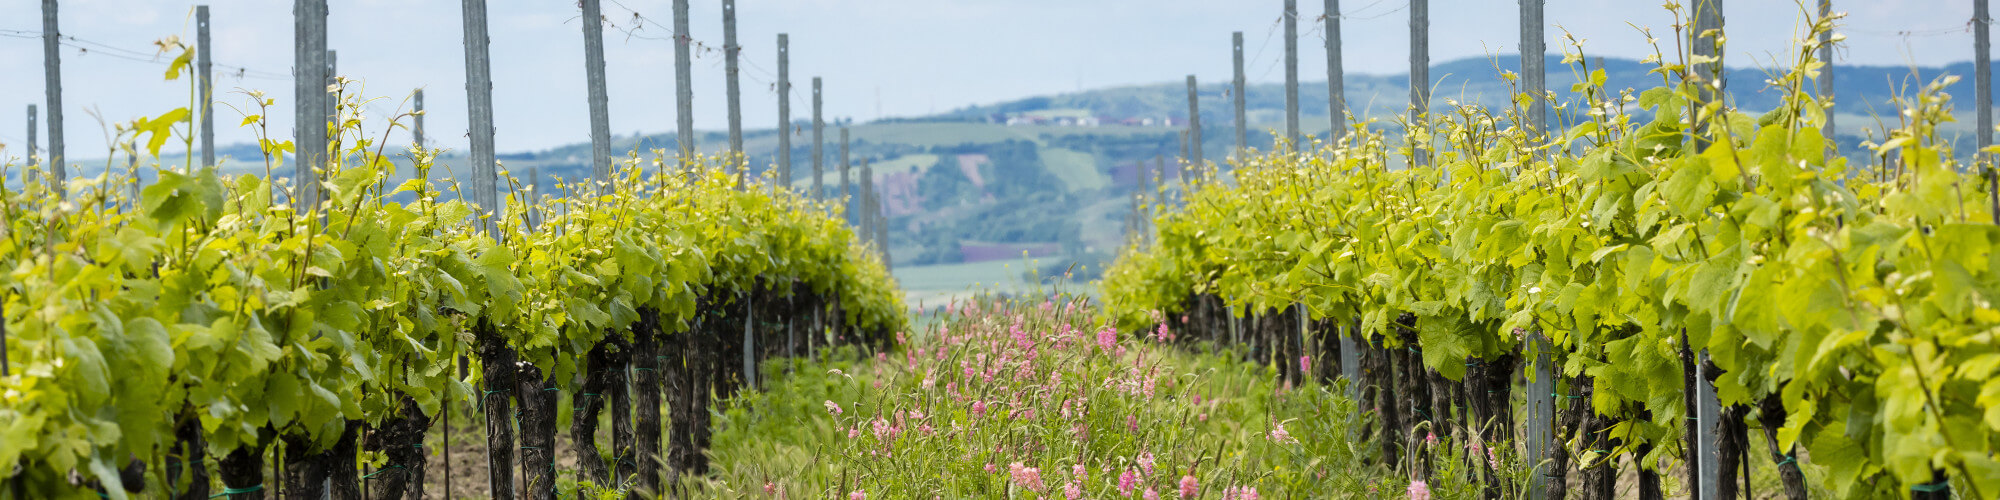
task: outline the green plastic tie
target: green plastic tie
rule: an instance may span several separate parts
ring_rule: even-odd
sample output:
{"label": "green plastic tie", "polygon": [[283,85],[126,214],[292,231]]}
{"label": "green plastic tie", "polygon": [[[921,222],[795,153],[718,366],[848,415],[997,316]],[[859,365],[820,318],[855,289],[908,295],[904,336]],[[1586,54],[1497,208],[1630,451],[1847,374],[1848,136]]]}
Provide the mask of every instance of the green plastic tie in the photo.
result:
{"label": "green plastic tie", "polygon": [[557,391],[560,389],[558,388],[552,387],[550,388],[546,388],[543,390],[548,391]]}
{"label": "green plastic tie", "polygon": [[391,471],[393,469],[404,469],[405,467],[401,465],[391,465],[372,473],[362,476],[362,479],[368,479],[380,474]]}
{"label": "green plastic tie", "polygon": [[1787,455],[1784,460],[1776,464],[1777,467],[1782,467],[1789,464],[1796,466],[1796,458],[1793,456]]}
{"label": "green plastic tie", "polygon": [[1945,480],[1932,483],[1922,484],[1910,487],[1911,491],[1918,492],[1924,492],[1928,493],[1944,491],[1948,491],[1950,487],[1949,480]]}
{"label": "green plastic tie", "polygon": [[221,493],[210,496],[209,498],[213,499],[235,494],[244,494],[257,492],[263,489],[262,483],[254,486],[242,488],[225,487]]}

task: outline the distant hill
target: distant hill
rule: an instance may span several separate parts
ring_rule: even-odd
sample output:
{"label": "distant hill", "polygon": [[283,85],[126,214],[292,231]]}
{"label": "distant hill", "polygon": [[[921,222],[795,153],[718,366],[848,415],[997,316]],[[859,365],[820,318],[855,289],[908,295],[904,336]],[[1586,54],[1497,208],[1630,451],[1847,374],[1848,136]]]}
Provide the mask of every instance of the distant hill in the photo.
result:
{"label": "distant hill", "polygon": [[[1188,114],[1184,82],[1092,90],[968,107],[933,116],[898,120],[910,122],[1006,122],[1009,118],[1063,113],[1096,116],[1103,122],[1131,119],[1186,121]],[[1946,74],[1964,76],[1946,90],[1961,101],[1960,109],[1969,108],[1974,86],[1970,61],[1941,67],[1837,66],[1835,76],[1836,114],[1860,117],[1895,115],[1892,97],[1909,95]],[[1465,58],[1433,65],[1433,109],[1444,106],[1447,100],[1490,106],[1504,104],[1511,90],[1501,73],[1519,71],[1519,56],[1503,55],[1496,58]],[[1408,73],[1389,75],[1345,75],[1345,97],[1355,115],[1382,117],[1404,113],[1408,102]],[[1228,81],[1203,82],[1199,87],[1202,121],[1208,132],[1204,144],[1214,160],[1224,153],[1213,146],[1233,146],[1234,117]],[[1762,111],[1777,106],[1785,91],[1767,86],[1776,75],[1759,68],[1739,68],[1728,71],[1729,90],[1739,108]],[[1269,83],[1246,86],[1246,108],[1253,135],[1282,125],[1284,108],[1283,84]],[[1605,69],[1608,88],[1642,90],[1664,84],[1654,65],[1630,59],[1609,58],[1590,61],[1591,69]],[[1300,83],[1301,115],[1305,134],[1324,133],[1328,128],[1328,89],[1324,78]],[[1560,56],[1548,57],[1548,88],[1562,96],[1582,77],[1582,67],[1563,65]],[[1849,121],[1840,122],[1842,135],[1855,135],[1859,128],[1874,122]],[[1269,135],[1253,138],[1252,145],[1269,146]]]}

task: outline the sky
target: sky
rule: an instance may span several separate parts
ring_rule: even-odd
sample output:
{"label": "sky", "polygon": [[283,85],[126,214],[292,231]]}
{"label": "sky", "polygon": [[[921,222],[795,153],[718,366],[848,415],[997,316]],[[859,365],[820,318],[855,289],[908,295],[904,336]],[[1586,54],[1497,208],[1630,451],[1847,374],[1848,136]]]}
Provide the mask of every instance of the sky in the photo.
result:
{"label": "sky", "polygon": [[[790,33],[795,120],[810,117],[810,78],[824,77],[825,115],[861,121],[932,114],[961,107],[1086,89],[1180,81],[1190,73],[1207,82],[1231,78],[1230,33],[1244,31],[1251,82],[1283,81],[1282,0],[742,0],[738,8],[745,127],[770,128],[776,123],[776,33]],[[164,113],[189,103],[190,80],[165,81],[166,58],[134,57],[111,49],[153,54],[155,41],[176,35],[193,45],[193,2],[177,0],[60,0],[61,33],[81,40],[61,50],[67,153],[72,158],[104,158],[106,129],[88,111],[116,123]],[[330,0],[329,46],[338,53],[338,72],[375,99],[366,108],[369,132],[377,135],[413,89],[425,88],[427,131],[434,145],[462,151],[467,146],[461,2],[449,0]],[[532,151],[589,140],[580,10],[575,0],[495,0],[489,6],[497,142],[500,153]],[[256,131],[237,125],[257,111],[243,91],[261,90],[275,100],[267,129],[277,137],[291,136],[292,2],[284,0],[209,0],[217,79],[217,144],[253,142]],[[670,0],[604,0],[611,129],[617,135],[670,133],[675,125]],[[1933,66],[1972,59],[1971,2],[1963,0],[1835,0],[1848,40],[1836,58],[1842,64]],[[1583,40],[1589,55],[1639,58],[1653,50],[1638,28],[1649,28],[1672,51],[1673,19],[1657,0],[1546,0],[1550,50],[1557,50],[1566,31]],[[28,104],[45,105],[40,1],[16,0],[0,4],[0,91],[0,155],[21,158]],[[1516,0],[1431,0],[1431,60],[1514,54],[1519,38]],[[1349,73],[1396,74],[1408,71],[1408,0],[1342,0],[1343,59]],[[1730,66],[1755,66],[1786,55],[1802,32],[1803,9],[1795,0],[1729,0]],[[707,131],[726,126],[720,0],[694,0],[690,36],[705,48],[693,63],[696,126]],[[1325,79],[1323,0],[1300,0],[1300,74],[1308,82]],[[407,144],[407,134],[391,133],[391,144]],[[176,140],[163,153],[183,151]]]}

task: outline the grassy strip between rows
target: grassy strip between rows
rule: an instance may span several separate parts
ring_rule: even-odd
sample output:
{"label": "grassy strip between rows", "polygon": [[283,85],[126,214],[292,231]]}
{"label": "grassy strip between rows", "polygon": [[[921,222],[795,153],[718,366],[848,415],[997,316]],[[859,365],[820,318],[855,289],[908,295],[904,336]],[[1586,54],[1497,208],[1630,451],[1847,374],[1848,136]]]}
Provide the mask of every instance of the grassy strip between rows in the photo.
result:
{"label": "grassy strip between rows", "polygon": [[[1107,326],[1082,299],[1047,303],[988,301],[952,307],[894,353],[847,353],[769,370],[796,370],[760,392],[746,394],[718,416],[714,474],[701,489],[710,496],[771,498],[1192,498],[1405,497],[1472,498],[1479,495],[1477,483],[1466,478],[1466,447],[1453,445],[1449,433],[1436,433],[1437,467],[1431,482],[1416,482],[1373,460],[1374,449],[1354,437],[1350,415],[1359,415],[1340,384],[1278,385],[1274,368],[1235,361],[1242,356],[1173,347],[1171,331],[1122,332]],[[1526,470],[1507,452],[1485,457],[1506,471]]]}

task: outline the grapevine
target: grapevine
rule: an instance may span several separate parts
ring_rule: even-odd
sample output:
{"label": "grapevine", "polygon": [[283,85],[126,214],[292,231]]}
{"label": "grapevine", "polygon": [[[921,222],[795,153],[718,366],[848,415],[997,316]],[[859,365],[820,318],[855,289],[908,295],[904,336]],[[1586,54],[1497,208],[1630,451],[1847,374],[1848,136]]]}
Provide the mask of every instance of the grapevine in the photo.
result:
{"label": "grapevine", "polygon": [[[783,189],[740,186],[721,172],[740,157],[642,161],[635,152],[611,179],[557,185],[558,193],[539,193],[509,178],[504,207],[476,207],[462,201],[457,184],[437,177],[437,150],[410,148],[403,176],[379,140],[360,130],[362,99],[343,90],[330,163],[317,167],[320,204],[293,204],[294,185],[266,175],[225,175],[214,167],[159,168],[154,182],[133,193],[136,172],[110,171],[57,187],[34,183],[0,189],[0,278],[11,376],[0,378],[0,479],[52,498],[124,498],[131,485],[128,461],[145,464],[143,483],[185,492],[190,485],[171,464],[189,459],[184,430],[198,429],[199,455],[223,457],[224,494],[258,494],[264,483],[231,477],[232,459],[252,459],[280,441],[300,452],[323,453],[351,442],[355,427],[391,428],[401,419],[438,415],[441,405],[478,398],[487,382],[477,368],[462,378],[454,365],[464,356],[479,361],[481,341],[498,342],[524,362],[522,373],[554,390],[576,392],[577,373],[615,368],[587,365],[585,355],[608,341],[631,345],[634,325],[650,315],[664,337],[695,335],[703,301],[721,304],[741,295],[821,297],[840,305],[834,331],[882,342],[904,322],[899,292],[872,250],[864,249],[832,208]],[[120,127],[119,140],[157,152],[170,137],[191,141],[186,108]],[[267,173],[293,149],[291,142],[263,140]],[[254,107],[267,108],[275,102],[252,93]],[[244,124],[262,129],[262,117],[252,114]],[[412,114],[393,116],[392,129]]]}
{"label": "grapevine", "polygon": [[[1843,497],[1891,497],[1904,489],[1937,487],[1940,476],[1973,498],[2000,494],[2000,384],[1999,313],[2000,257],[1986,161],[1966,162],[1937,129],[1952,120],[1945,78],[1896,103],[1904,113],[1883,140],[1864,144],[1872,163],[1832,155],[1821,131],[1826,108],[1805,89],[1826,65],[1813,59],[1818,42],[1810,37],[1764,91],[1784,93],[1783,105],[1757,116],[1703,96],[1686,63],[1659,62],[1663,86],[1642,91],[1605,89],[1603,70],[1584,66],[1580,47],[1565,57],[1583,77],[1570,97],[1517,95],[1512,110],[1452,105],[1408,125],[1407,138],[1392,139],[1371,122],[1320,150],[1247,155],[1227,177],[1214,172],[1188,186],[1175,206],[1158,205],[1156,242],[1130,248],[1108,272],[1102,286],[1110,314],[1133,330],[1202,310],[1204,301],[1220,299],[1241,316],[1270,315],[1301,304],[1314,321],[1358,325],[1359,344],[1411,352],[1422,371],[1456,382],[1479,360],[1530,359],[1524,334],[1543,331],[1554,342],[1553,370],[1600,426],[1560,437],[1586,468],[1627,455],[1649,470],[1687,453],[1678,443],[1690,429],[1683,350],[1707,353],[1719,399],[1738,426],[1756,408],[1780,467],[1824,467],[1822,486]],[[1564,128],[1546,137],[1525,129],[1523,113],[1532,99],[1550,99]]]}

